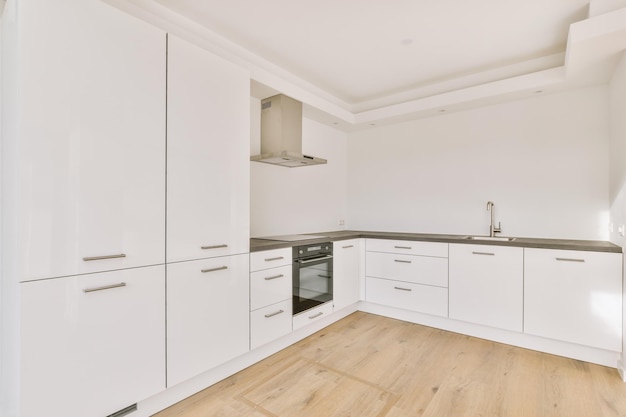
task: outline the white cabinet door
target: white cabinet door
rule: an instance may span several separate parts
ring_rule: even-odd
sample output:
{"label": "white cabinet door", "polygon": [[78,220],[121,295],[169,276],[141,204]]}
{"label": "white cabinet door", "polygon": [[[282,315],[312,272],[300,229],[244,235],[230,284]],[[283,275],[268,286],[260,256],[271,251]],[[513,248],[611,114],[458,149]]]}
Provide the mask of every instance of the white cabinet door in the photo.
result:
{"label": "white cabinet door", "polygon": [[167,385],[172,386],[221,364],[249,350],[249,255],[243,254],[167,265]]}
{"label": "white cabinet door", "polygon": [[[165,117],[165,33],[98,0],[32,0],[19,3],[17,22],[19,59],[15,103],[17,115],[4,139],[11,166],[7,167],[9,180],[18,185],[7,212],[19,219],[15,230],[20,256],[20,281],[164,263]],[[87,259],[112,255],[112,259],[83,261]]]}
{"label": "white cabinet door", "polygon": [[333,243],[333,299],[334,309],[337,310],[353,304],[359,301],[360,288],[359,284],[360,280],[360,251],[361,239],[352,239],[350,240],[338,241]]}
{"label": "white cabinet door", "polygon": [[165,296],[164,265],[24,283],[21,286],[21,417],[57,416],[76,417],[109,415],[165,389]]}
{"label": "white cabinet door", "polygon": [[450,244],[449,253],[449,318],[520,332],[522,331],[523,308],[523,248],[510,247],[463,244]]}
{"label": "white cabinet door", "polygon": [[614,351],[622,351],[622,254],[541,249],[525,249],[524,272],[524,332],[544,337],[566,341]]}
{"label": "white cabinet door", "polygon": [[169,34],[168,39],[167,176],[167,261],[172,262],[249,252],[249,170],[250,78],[247,72],[198,47]]}

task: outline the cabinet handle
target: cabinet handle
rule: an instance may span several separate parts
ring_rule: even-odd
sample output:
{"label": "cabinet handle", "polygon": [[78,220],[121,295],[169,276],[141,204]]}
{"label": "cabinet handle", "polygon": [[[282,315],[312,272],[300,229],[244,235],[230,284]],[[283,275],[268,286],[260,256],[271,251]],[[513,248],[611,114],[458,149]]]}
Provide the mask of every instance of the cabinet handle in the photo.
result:
{"label": "cabinet handle", "polygon": [[325,278],[329,279],[333,277],[329,275],[319,274],[318,273],[318,277]]}
{"label": "cabinet handle", "polygon": [[473,251],[472,254],[477,255],[482,255],[495,256],[495,253],[485,252],[479,252]]}
{"label": "cabinet handle", "polygon": [[285,259],[284,258],[283,256],[278,256],[280,257],[267,258],[263,259],[267,262],[273,261]]}
{"label": "cabinet handle", "polygon": [[207,269],[202,269],[201,272],[204,273],[214,272],[217,271],[224,270],[228,269],[228,266],[222,266],[220,267],[213,268]]}
{"label": "cabinet handle", "polygon": [[103,260],[107,259],[124,258],[126,257],[126,254],[121,253],[123,254],[106,255],[102,256],[84,257],[82,259],[87,262],[90,261]]}
{"label": "cabinet handle", "polygon": [[229,246],[226,244],[220,244],[220,245],[202,246],[201,247],[202,250],[215,249],[223,248],[227,248]]}
{"label": "cabinet handle", "polygon": [[558,261],[576,262],[585,262],[585,259],[571,258],[564,258],[556,257],[555,259]]}
{"label": "cabinet handle", "polygon": [[406,288],[394,286],[394,290],[395,289],[403,291],[409,291],[409,292],[413,290],[410,288]]}
{"label": "cabinet handle", "polygon": [[413,262],[408,260],[403,260],[395,259],[394,262],[401,263],[409,263],[409,264]]}
{"label": "cabinet handle", "polygon": [[351,248],[355,246],[353,245],[345,245],[347,246],[342,246],[343,249]]}
{"label": "cabinet handle", "polygon": [[321,312],[318,312],[318,313],[312,316],[309,316],[309,319],[314,319],[323,315],[325,313]]}
{"label": "cabinet handle", "polygon": [[265,277],[264,280],[268,280],[268,281],[270,280],[277,279],[285,276],[282,274],[280,274],[278,275],[267,277]]}
{"label": "cabinet handle", "polygon": [[412,247],[404,246],[394,246],[394,248],[399,249],[405,249],[409,250],[413,248]]}
{"label": "cabinet handle", "polygon": [[284,309],[283,311],[282,309],[278,311],[273,313],[263,315],[267,318],[270,318],[277,315],[284,313]]}
{"label": "cabinet handle", "polygon": [[125,282],[121,282],[121,283],[104,286],[91,288],[87,288],[83,289],[83,293],[87,293],[99,291],[117,288],[124,287],[127,285]]}

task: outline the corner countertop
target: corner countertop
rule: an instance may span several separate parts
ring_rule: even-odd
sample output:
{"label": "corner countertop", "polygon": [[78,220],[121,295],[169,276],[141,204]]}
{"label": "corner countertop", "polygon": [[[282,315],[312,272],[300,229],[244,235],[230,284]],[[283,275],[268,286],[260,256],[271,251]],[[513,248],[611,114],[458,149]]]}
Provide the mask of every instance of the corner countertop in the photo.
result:
{"label": "corner countertop", "polygon": [[[250,238],[250,252],[255,252],[274,249],[286,248],[301,245],[319,243],[327,241],[338,241],[359,238],[369,238],[399,240],[407,240],[433,242],[454,243],[535,248],[570,250],[622,253],[622,247],[607,241],[558,239],[516,237],[514,241],[490,241],[468,240],[466,235],[425,234],[417,233],[387,232],[342,230],[344,231],[337,231],[309,233],[313,238],[309,240],[301,240],[296,242],[267,240],[260,238]],[[317,237],[324,236],[324,238]]]}

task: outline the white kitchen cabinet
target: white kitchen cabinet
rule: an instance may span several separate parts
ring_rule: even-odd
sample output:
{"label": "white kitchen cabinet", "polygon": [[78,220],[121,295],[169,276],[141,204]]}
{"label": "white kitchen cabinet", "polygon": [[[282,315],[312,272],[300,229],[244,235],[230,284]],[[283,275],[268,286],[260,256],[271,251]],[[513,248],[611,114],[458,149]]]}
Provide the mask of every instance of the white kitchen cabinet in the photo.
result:
{"label": "white kitchen cabinet", "polygon": [[251,318],[251,350],[289,334],[292,330],[292,299],[290,298],[277,303],[264,306],[255,310],[250,312]]}
{"label": "white kitchen cabinet", "polygon": [[194,261],[167,264],[167,386],[170,387],[221,364],[242,354],[249,351],[249,254],[241,254]]}
{"label": "white kitchen cabinet", "polygon": [[518,332],[522,332],[523,308],[523,249],[518,247],[509,247],[490,245],[450,244],[449,253],[449,317],[455,319]]}
{"label": "white kitchen cabinet", "polygon": [[107,416],[165,389],[165,304],[164,265],[21,283],[21,417],[62,416],[68,417]]}
{"label": "white kitchen cabinet", "polygon": [[448,258],[448,243],[434,242],[426,242],[403,240],[371,239],[366,239],[366,250],[369,252],[382,252],[398,254],[415,255],[438,257]]}
{"label": "white kitchen cabinet", "polygon": [[443,317],[448,317],[448,244],[432,242],[396,241],[387,241],[376,239],[367,239],[366,244],[366,301],[375,303]]}
{"label": "white kitchen cabinet", "polygon": [[353,239],[334,242],[333,249],[333,299],[334,309],[338,310],[358,302],[360,297],[360,267],[360,253],[361,239]]}
{"label": "white kitchen cabinet", "polygon": [[12,11],[5,28],[13,34],[7,35],[3,48],[10,56],[4,64],[3,76],[13,89],[4,95],[3,104],[11,109],[5,111],[3,138],[5,188],[3,214],[13,219],[5,233],[15,240],[9,247],[17,262],[16,279],[24,281],[164,263],[165,121],[165,33],[99,0],[29,0],[6,6]]}
{"label": "white kitchen cabinet", "polygon": [[322,319],[329,316],[333,313],[333,306],[331,302],[328,302],[312,308],[293,316],[293,330],[296,330],[306,326],[314,322]]}
{"label": "white kitchen cabinet", "polygon": [[250,284],[251,288],[250,299],[250,347],[254,349],[292,332],[292,291],[292,247],[256,252],[250,254]]}
{"label": "white kitchen cabinet", "polygon": [[249,171],[250,77],[246,71],[192,44],[169,34],[168,39],[167,174],[167,262],[173,262],[249,252]]}
{"label": "white kitchen cabinet", "polygon": [[622,350],[622,254],[610,253],[538,249],[526,248],[525,252],[524,267],[525,274],[524,291],[524,332],[531,334],[618,352]]}
{"label": "white kitchen cabinet", "polygon": [[367,301],[383,305],[409,310],[422,312],[428,314],[447,317],[448,313],[448,289],[434,286],[417,284],[410,282],[406,282],[370,277],[366,277],[367,297]]}
{"label": "white kitchen cabinet", "polygon": [[264,270],[256,271],[250,273],[250,301],[251,299],[250,309],[253,310],[288,299],[291,300],[292,296],[292,265],[278,267]]}
{"label": "white kitchen cabinet", "polygon": [[254,252],[250,254],[250,271],[257,271],[281,266],[292,265],[292,247],[284,248]]}
{"label": "white kitchen cabinet", "polygon": [[368,252],[366,262],[367,276],[392,279],[397,280],[441,287],[448,287],[448,258],[444,258],[425,256],[418,256],[390,253]]}

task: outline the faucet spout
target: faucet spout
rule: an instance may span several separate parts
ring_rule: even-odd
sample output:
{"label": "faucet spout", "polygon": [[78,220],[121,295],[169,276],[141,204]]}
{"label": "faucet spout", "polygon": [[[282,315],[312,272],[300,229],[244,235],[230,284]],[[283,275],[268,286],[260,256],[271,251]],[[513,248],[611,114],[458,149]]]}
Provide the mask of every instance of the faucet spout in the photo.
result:
{"label": "faucet spout", "polygon": [[487,204],[487,211],[490,211],[490,221],[489,236],[491,237],[495,237],[495,234],[501,232],[501,222],[499,222],[497,228],[494,224],[494,204],[492,201],[488,201]]}

